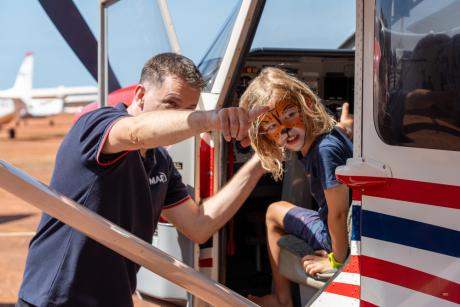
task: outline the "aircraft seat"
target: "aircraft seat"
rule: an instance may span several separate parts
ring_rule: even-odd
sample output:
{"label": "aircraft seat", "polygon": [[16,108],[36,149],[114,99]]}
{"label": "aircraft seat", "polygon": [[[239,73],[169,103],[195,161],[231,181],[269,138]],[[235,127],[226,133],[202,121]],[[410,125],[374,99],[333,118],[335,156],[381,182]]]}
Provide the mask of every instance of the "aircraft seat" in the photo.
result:
{"label": "aircraft seat", "polygon": [[285,235],[277,242],[280,249],[279,269],[281,274],[290,280],[299,284],[313,288],[316,290],[324,286],[327,281],[336,273],[336,270],[329,272],[320,274],[316,274],[316,276],[309,276],[304,270],[301,261],[303,256],[314,253],[313,249],[304,241],[293,235]]}

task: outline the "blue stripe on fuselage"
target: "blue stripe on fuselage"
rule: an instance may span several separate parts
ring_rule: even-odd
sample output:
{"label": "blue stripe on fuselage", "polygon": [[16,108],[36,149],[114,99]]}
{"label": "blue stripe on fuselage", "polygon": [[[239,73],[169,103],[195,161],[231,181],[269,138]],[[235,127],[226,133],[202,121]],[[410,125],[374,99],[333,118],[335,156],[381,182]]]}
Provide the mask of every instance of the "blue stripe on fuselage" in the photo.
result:
{"label": "blue stripe on fuselage", "polygon": [[460,232],[450,229],[419,222],[411,220],[374,212],[365,210],[362,210],[362,236],[368,237],[376,239],[413,247],[451,256],[456,257],[460,257]]}
{"label": "blue stripe on fuselage", "polygon": [[354,241],[358,241],[361,239],[360,236],[360,226],[361,218],[360,214],[361,212],[361,208],[360,206],[352,205],[351,211],[352,217],[352,222],[351,239]]}

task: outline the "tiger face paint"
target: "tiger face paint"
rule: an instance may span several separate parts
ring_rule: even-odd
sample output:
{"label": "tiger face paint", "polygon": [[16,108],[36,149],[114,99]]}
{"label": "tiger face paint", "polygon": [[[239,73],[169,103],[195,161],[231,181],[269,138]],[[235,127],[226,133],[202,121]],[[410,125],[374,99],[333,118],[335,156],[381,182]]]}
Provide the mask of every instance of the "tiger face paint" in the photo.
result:
{"label": "tiger face paint", "polygon": [[281,100],[276,103],[274,108],[265,114],[261,120],[259,133],[265,134],[267,138],[274,142],[280,146],[283,146],[290,150],[299,151],[303,145],[305,140],[305,126],[301,116],[299,107],[291,102],[285,100]]}

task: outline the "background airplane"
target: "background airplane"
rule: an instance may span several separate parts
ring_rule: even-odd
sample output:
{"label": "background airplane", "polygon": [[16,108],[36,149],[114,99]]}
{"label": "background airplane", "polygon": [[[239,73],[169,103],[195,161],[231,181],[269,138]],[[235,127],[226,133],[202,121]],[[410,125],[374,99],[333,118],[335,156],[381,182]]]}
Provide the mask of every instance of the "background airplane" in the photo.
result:
{"label": "background airplane", "polygon": [[[0,126],[11,122],[20,116],[27,117],[43,117],[55,115],[62,112],[68,112],[73,113],[81,110],[83,106],[96,99],[98,90],[96,86],[72,87],[59,86],[52,88],[40,88],[34,89],[32,85],[33,67],[33,56],[31,52],[26,53],[17,75],[15,82],[12,88],[0,91]],[[14,137],[14,132],[10,132],[10,137]]]}
{"label": "background airplane", "polygon": [[18,72],[15,82],[12,88],[6,90],[0,91],[0,125],[8,123],[17,117],[22,109],[24,108],[24,101],[29,101],[31,93],[32,83],[33,57],[31,53],[26,53],[26,54]]}

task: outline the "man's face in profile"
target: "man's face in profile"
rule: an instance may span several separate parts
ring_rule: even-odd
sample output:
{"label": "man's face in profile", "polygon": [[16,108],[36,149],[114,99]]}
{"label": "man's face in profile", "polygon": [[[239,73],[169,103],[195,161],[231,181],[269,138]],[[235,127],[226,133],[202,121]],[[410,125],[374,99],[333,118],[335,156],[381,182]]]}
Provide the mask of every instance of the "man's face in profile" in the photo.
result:
{"label": "man's face in profile", "polygon": [[194,110],[197,106],[200,95],[200,91],[189,86],[186,82],[179,78],[174,76],[167,76],[164,80],[161,86],[158,87],[152,84],[145,86],[144,103],[144,107],[143,111],[147,111],[171,109],[181,109]]}

